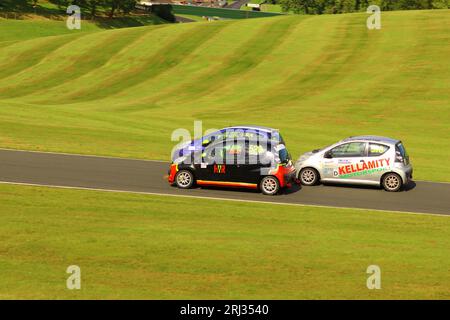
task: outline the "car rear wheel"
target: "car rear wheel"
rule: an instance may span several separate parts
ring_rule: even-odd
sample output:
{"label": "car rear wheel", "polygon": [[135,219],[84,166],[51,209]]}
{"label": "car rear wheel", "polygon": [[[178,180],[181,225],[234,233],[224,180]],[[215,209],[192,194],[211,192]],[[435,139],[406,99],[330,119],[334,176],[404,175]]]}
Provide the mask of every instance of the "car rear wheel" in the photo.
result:
{"label": "car rear wheel", "polygon": [[260,188],[263,194],[268,195],[274,195],[278,193],[280,189],[280,187],[279,182],[277,178],[272,176],[267,176],[262,179],[260,184]]}
{"label": "car rear wheel", "polygon": [[382,185],[385,190],[390,192],[394,192],[399,191],[402,186],[402,180],[400,176],[398,174],[394,173],[389,173],[385,175],[384,174],[382,181]]}
{"label": "car rear wheel", "polygon": [[308,186],[311,186],[317,184],[319,177],[318,173],[315,169],[311,168],[303,168],[300,172],[299,177],[301,184]]}
{"label": "car rear wheel", "polygon": [[187,189],[192,187],[194,183],[194,176],[191,171],[186,170],[182,170],[177,173],[175,179],[176,186],[183,189]]}

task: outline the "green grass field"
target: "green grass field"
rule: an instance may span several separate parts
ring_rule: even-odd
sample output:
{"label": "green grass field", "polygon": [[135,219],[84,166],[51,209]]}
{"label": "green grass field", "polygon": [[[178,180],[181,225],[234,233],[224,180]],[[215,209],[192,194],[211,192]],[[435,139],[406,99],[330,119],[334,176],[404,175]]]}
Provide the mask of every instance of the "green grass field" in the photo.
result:
{"label": "green grass field", "polygon": [[[259,19],[131,28],[46,37],[36,28],[35,40],[32,29],[17,38],[24,40],[0,47],[0,147],[80,153],[154,159],[168,159],[174,142],[169,141],[172,131],[177,128],[193,129],[193,120],[203,120],[204,129],[240,124],[254,124],[272,126],[281,130],[294,157],[305,151],[324,146],[351,135],[374,134],[398,137],[405,142],[415,168],[415,178],[450,182],[449,151],[450,68],[448,57],[450,53],[450,10],[383,12],[382,30],[366,30],[366,14],[310,16],[289,16]],[[6,21],[0,20],[0,30]]]}
{"label": "green grass field", "polygon": [[60,21],[46,20],[24,20],[2,19],[0,17],[0,45],[10,41],[13,42],[28,40],[30,39],[48,36],[55,36],[63,34],[70,34],[72,35],[84,32],[90,32],[103,30],[95,24],[83,21],[83,28],[80,30],[74,30],[72,31],[67,28],[64,22]]}
{"label": "green grass field", "polygon": [[[448,272],[450,261],[448,250],[450,245],[448,217],[414,215],[342,209],[331,209],[209,200],[195,200],[172,197],[137,195],[90,191],[66,190],[6,185],[0,185],[0,299],[131,299],[316,299],[320,298],[349,299],[449,299],[450,278]],[[81,290],[66,290],[66,267],[77,264],[81,269]],[[368,290],[366,268],[374,264],[381,268],[381,290]]]}

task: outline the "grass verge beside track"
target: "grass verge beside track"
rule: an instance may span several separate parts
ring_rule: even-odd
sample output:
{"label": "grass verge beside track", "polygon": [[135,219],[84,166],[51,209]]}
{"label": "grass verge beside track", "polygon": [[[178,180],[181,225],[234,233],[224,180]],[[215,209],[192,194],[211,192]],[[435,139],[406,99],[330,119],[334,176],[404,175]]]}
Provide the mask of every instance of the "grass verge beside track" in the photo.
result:
{"label": "grass verge beside track", "polygon": [[[27,298],[57,298],[78,299],[82,298],[219,299],[277,299],[332,298],[364,299],[400,298],[413,299],[449,298],[450,278],[448,274],[450,238],[450,220],[446,217],[386,213],[345,209],[333,209],[286,206],[199,199],[195,200],[172,197],[167,201],[167,197],[6,185],[0,185],[0,299]],[[366,268],[371,264],[380,265],[382,273],[382,290],[368,290],[366,286]],[[82,290],[66,290],[66,268],[70,265],[80,265],[82,277]]]}

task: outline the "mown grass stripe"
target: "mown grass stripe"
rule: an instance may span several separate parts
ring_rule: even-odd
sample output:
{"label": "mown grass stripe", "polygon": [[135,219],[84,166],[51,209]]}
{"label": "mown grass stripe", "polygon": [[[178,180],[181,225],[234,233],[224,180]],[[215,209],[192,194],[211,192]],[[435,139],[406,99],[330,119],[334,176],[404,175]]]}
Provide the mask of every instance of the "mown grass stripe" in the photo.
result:
{"label": "mown grass stripe", "polygon": [[[247,43],[267,31],[267,20],[263,19],[259,21],[252,21],[252,23],[238,24],[226,22],[228,25],[223,28],[212,38],[199,47],[181,63],[176,67],[166,71],[158,77],[149,80],[141,84],[132,90],[128,99],[124,100],[122,96],[117,95],[109,96],[108,100],[114,99],[117,102],[114,110],[122,112],[137,112],[157,107],[154,102],[161,100],[166,96],[174,96],[185,90],[185,86],[191,86],[198,83],[201,83],[203,79],[212,75],[223,68],[224,59],[216,59],[217,55],[228,56],[235,55]],[[206,92],[202,92],[203,96],[209,94]],[[244,28],[246,32],[242,34]],[[240,33],[239,37],[235,36]]]}
{"label": "mown grass stripe", "polygon": [[[125,33],[109,33],[98,42],[94,42],[94,46],[87,51],[82,53],[74,58],[64,65],[59,67],[55,70],[47,72],[41,77],[32,77],[26,81],[22,81],[13,85],[0,88],[0,97],[9,98],[24,96],[39,91],[61,85],[61,84],[78,78],[89,72],[91,72],[104,65],[109,61],[114,54],[133,42],[147,32],[143,27],[136,30],[131,30]],[[76,41],[82,41],[86,38],[81,38]]]}
{"label": "mown grass stripe", "polygon": [[[32,43],[31,47],[19,52],[15,52],[15,47],[4,59],[5,62],[0,66],[0,79],[4,78],[22,71],[31,68],[37,64],[51,52],[67,44],[67,43],[76,41],[83,34],[78,34],[70,37],[66,36],[47,37],[34,40],[25,41],[17,44],[22,45],[26,45]],[[12,49],[9,45],[7,49]]]}
{"label": "mown grass stripe", "polygon": [[164,46],[153,55],[149,57],[139,66],[133,67],[116,74],[102,83],[90,89],[76,92],[68,96],[61,97],[66,100],[70,99],[71,102],[89,101],[106,97],[111,94],[115,94],[123,91],[138,84],[142,81],[155,77],[166,70],[174,67],[180,63],[185,57],[183,53],[188,53],[192,51],[202,43],[215,34],[223,26],[220,24],[212,24],[210,25],[203,25],[190,29],[181,33]]}
{"label": "mown grass stripe", "polygon": [[[248,72],[260,64],[264,59],[268,55],[294,30],[294,26],[305,20],[300,20],[295,17],[287,17],[280,19],[273,19],[269,20],[259,33],[241,46],[232,54],[225,59],[221,65],[212,72],[208,72],[197,77],[192,81],[181,86],[174,87],[172,91],[163,93],[171,102],[175,103],[182,100],[196,99],[206,93],[210,94],[220,89],[222,83],[226,83],[231,78]],[[162,105],[165,101],[164,97],[156,95],[152,100]],[[264,35],[263,39],[260,35]],[[174,95],[175,91],[178,94]]]}
{"label": "mown grass stripe", "polygon": [[[291,101],[296,101],[300,98],[304,99],[321,93],[323,88],[329,88],[334,85],[339,81],[342,74],[337,71],[346,68],[354,68],[353,60],[357,58],[359,54],[366,49],[367,39],[365,36],[365,29],[357,25],[359,18],[354,16],[343,21],[337,27],[339,36],[329,46],[325,47],[321,54],[317,57],[314,63],[302,68],[296,73],[289,77],[274,88],[275,95],[267,95],[256,99],[252,96],[243,102],[250,107],[257,109],[266,106],[272,105],[275,99],[277,104],[282,105]],[[291,89],[296,87],[296,91]]]}
{"label": "mown grass stripe", "polygon": [[[196,104],[199,108],[204,109],[211,104],[221,104],[226,103],[230,106],[240,105],[244,101],[248,100],[249,96],[256,97],[266,95],[271,92],[273,87],[282,82],[301,68],[303,68],[313,62],[323,49],[327,43],[333,40],[336,32],[337,19],[324,19],[318,16],[313,17],[309,16],[303,23],[297,25],[294,31],[268,56],[255,68],[237,78],[235,78],[222,85],[220,94],[213,92],[202,96],[200,100],[196,100]],[[324,20],[320,27],[316,27],[318,19]],[[277,69],[277,73],[272,71]]]}

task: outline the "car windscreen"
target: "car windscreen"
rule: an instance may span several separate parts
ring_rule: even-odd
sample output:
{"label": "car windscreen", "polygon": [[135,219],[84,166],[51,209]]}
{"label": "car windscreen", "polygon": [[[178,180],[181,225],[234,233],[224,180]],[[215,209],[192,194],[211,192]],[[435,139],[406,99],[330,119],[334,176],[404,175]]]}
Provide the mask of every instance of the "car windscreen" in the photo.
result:
{"label": "car windscreen", "polygon": [[285,144],[284,140],[281,134],[277,131],[273,136],[272,139],[279,142],[279,143],[284,144]]}

